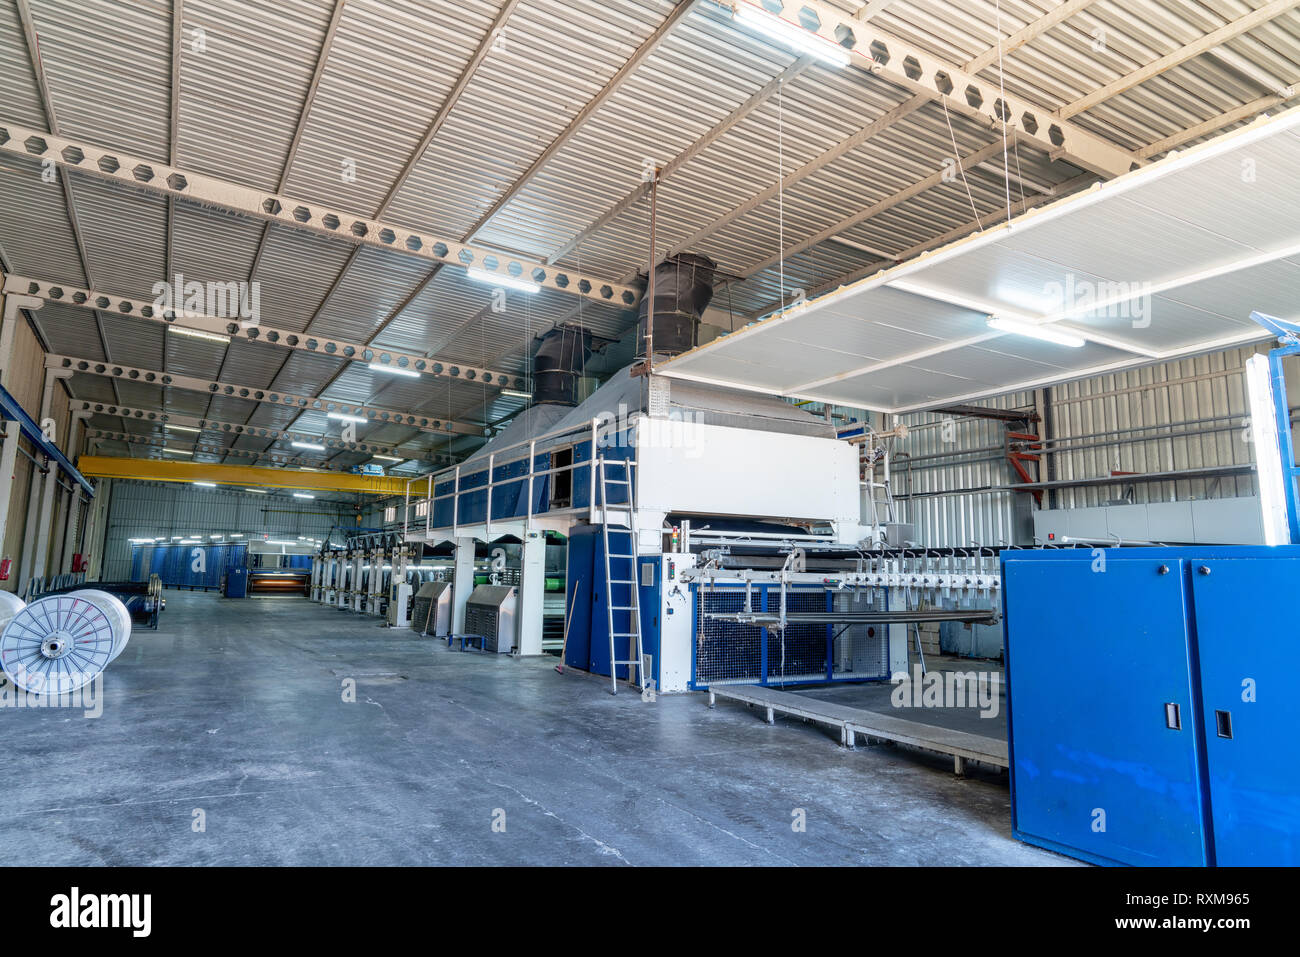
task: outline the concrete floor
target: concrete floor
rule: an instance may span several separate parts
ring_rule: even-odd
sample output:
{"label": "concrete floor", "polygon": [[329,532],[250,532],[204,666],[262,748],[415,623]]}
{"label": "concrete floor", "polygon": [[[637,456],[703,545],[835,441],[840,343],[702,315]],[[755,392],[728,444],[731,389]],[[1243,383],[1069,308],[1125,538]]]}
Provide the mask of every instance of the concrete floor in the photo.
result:
{"label": "concrete floor", "polygon": [[[632,693],[609,696],[605,683],[588,675],[555,673],[554,659],[518,660],[448,650],[444,643],[384,629],[374,620],[288,597],[227,601],[210,594],[170,591],[159,632],[140,629],[104,676],[102,717],[87,720],[80,710],[11,710],[6,715],[6,788],[0,819],[0,862],[7,864],[630,864],[751,865],[1069,864],[1068,860],[1012,840],[1005,775],[981,771],[959,780],[946,758],[880,747],[845,751],[818,727],[780,720],[771,728],[741,707],[706,708],[702,695],[663,696],[648,704]],[[356,681],[356,703],[342,700],[346,678]],[[796,808],[806,813],[806,831],[791,829]]]}

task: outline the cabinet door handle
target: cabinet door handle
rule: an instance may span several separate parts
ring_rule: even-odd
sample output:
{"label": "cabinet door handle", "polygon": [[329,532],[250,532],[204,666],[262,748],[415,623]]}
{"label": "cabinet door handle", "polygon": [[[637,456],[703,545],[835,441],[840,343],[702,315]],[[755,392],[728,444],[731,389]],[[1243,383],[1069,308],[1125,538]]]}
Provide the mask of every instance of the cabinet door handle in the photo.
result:
{"label": "cabinet door handle", "polygon": [[1215,713],[1217,733],[1220,738],[1233,739],[1232,721],[1230,711],[1216,710]]}
{"label": "cabinet door handle", "polygon": [[1177,703],[1169,702],[1164,704],[1167,727],[1173,730],[1181,730],[1181,724],[1180,707]]}

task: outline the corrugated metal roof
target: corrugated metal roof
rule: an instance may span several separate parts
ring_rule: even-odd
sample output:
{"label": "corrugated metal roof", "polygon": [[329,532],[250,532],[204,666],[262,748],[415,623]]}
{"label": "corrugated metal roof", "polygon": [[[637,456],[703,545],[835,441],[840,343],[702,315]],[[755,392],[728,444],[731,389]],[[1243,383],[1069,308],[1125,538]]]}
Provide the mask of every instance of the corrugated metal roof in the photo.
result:
{"label": "corrugated metal roof", "polygon": [[[658,241],[665,249],[684,242],[719,261],[725,274],[714,303],[736,325],[771,308],[797,288],[811,291],[889,263],[870,250],[903,256],[1004,206],[1008,187],[998,155],[960,178],[894,203],[893,195],[941,169],[947,159],[994,143],[995,134],[931,101],[852,149],[845,141],[912,95],[864,69],[804,68],[750,110],[742,107],[796,61],[794,53],[736,26],[716,4],[698,2],[612,90],[606,85],[675,10],[672,0],[522,0],[494,38],[488,34],[504,0],[338,0],[288,0],[271,6],[244,0],[187,0],[183,11],[175,140],[171,131],[173,6],[165,0],[28,0],[55,115],[65,135],[265,189],[348,210],[373,216],[410,166],[383,219],[459,239],[504,195],[512,198],[479,231],[478,242],[542,260],[579,241],[559,264],[616,282],[634,277],[649,259],[648,203],[636,199],[645,161],[676,163],[659,188]],[[524,374],[535,334],[568,319],[616,340],[632,326],[631,312],[555,292],[509,297],[506,312],[491,311],[491,290],[446,267],[422,287],[429,263],[343,242],[177,201],[171,214],[160,195],[69,173],[79,235],[74,235],[61,188],[41,181],[39,164],[7,152],[0,161],[0,249],[18,274],[145,299],[170,270],[202,282],[259,281],[263,323],[408,352]],[[1049,111],[1064,108],[1266,5],[1262,0],[1096,0],[1020,44],[1007,40],[1058,8],[1051,0],[897,0],[875,15],[872,25]],[[1253,103],[1262,109],[1295,95],[1284,88],[1300,79],[1300,15],[1292,8],[1073,114],[1072,123],[1126,149],[1139,149]],[[415,388],[323,356],[165,336],[159,325],[101,313],[113,362],[366,403],[381,392],[448,416],[500,417],[514,407],[477,384],[425,378]],[[4,121],[50,128],[16,5],[0,2],[0,74],[5,77]],[[1076,168],[1022,142],[1008,162],[1012,200],[1041,200],[1038,190],[1081,185]],[[103,358],[92,312],[50,304],[38,319],[54,349],[93,359]],[[210,411],[228,403],[226,418],[330,426],[290,409],[168,389],[158,400]],[[78,374],[70,383],[75,396],[114,399],[111,381]],[[492,44],[457,99],[448,99],[483,43]],[[447,118],[421,156],[415,149],[444,105]],[[582,109],[603,94],[601,106],[559,140]],[[857,14],[859,0],[832,0],[823,6]],[[886,206],[856,225],[840,225],[883,200]],[[765,197],[778,181],[807,165],[778,196]],[[549,157],[526,182],[519,177],[548,150]],[[83,276],[77,240],[84,245],[91,276]]]}

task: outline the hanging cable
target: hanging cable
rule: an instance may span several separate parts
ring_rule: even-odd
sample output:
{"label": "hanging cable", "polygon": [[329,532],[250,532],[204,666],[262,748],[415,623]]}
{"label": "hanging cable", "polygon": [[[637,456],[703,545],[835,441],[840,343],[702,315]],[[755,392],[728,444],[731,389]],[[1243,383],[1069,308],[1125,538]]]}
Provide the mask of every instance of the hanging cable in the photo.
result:
{"label": "hanging cable", "polygon": [[1002,132],[1004,167],[1005,200],[1008,224],[1011,219],[1010,164],[1007,136],[1007,122],[1004,115],[1007,110],[1005,93],[1003,63],[1003,36],[1001,22],[1000,0],[995,0],[999,85],[1000,97],[996,109]]}
{"label": "hanging cable", "polygon": [[978,231],[982,231],[982,227],[979,222],[980,218],[977,210],[957,145],[947,106],[947,96],[941,96],[941,103],[943,107],[948,130],[953,148],[954,161],[961,176],[967,194]]}
{"label": "hanging cable", "polygon": [[783,190],[784,182],[783,129],[784,118],[783,101],[783,91],[784,77],[778,80],[778,241],[779,291],[779,300],[783,310],[785,306],[784,253],[784,211]]}

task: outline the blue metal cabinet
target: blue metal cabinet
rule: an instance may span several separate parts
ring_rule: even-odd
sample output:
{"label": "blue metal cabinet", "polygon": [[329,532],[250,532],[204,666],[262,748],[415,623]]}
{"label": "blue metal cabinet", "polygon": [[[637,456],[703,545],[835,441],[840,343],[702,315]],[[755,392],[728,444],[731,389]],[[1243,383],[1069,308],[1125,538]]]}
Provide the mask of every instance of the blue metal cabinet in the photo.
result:
{"label": "blue metal cabinet", "polygon": [[[1013,826],[1019,839],[1098,863],[1264,865],[1300,864],[1300,768],[1292,758],[1300,704],[1287,676],[1297,628],[1288,600],[1300,584],[1300,547],[1214,547],[1020,551],[1003,554]],[[1105,813],[1105,832],[1079,819]]]}
{"label": "blue metal cabinet", "polygon": [[596,526],[577,526],[571,532],[567,549],[566,594],[567,634],[564,652],[564,661],[567,666],[587,671],[591,663],[591,638],[594,600],[593,581],[595,551],[600,541],[599,530]]}
{"label": "blue metal cabinet", "polygon": [[1019,839],[1098,863],[1204,865],[1208,860],[1193,673],[1193,648],[1187,624],[1187,586],[1181,563],[1172,559],[1122,558],[1117,551],[1108,553],[1103,567],[1090,551],[1080,550],[1071,561],[1005,560],[1004,571],[1013,828]]}
{"label": "blue metal cabinet", "polygon": [[1209,559],[1192,563],[1191,574],[1203,704],[1202,724],[1205,741],[1216,862],[1221,865],[1300,865],[1300,768],[1295,759],[1295,737],[1300,728],[1300,699],[1291,676],[1298,627],[1289,600],[1300,583],[1300,558],[1269,560]]}

